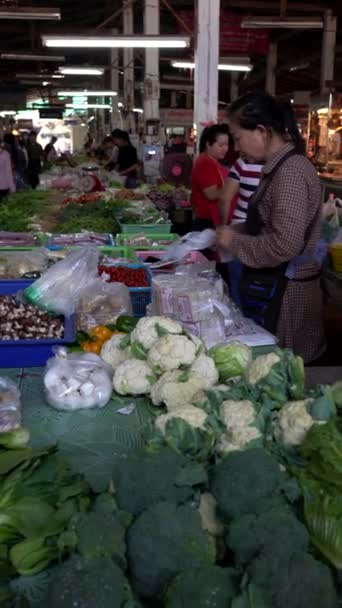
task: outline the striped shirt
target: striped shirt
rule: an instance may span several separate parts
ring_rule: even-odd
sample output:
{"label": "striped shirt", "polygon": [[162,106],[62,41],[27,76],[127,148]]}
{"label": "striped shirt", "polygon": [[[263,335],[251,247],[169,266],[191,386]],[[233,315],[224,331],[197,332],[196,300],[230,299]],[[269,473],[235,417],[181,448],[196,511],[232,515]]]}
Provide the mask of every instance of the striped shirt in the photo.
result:
{"label": "striped shirt", "polygon": [[232,219],[232,223],[238,223],[246,221],[249,200],[251,196],[257,189],[260,183],[263,166],[262,164],[257,164],[249,163],[239,158],[234,164],[231,169],[229,177],[239,182],[240,184],[237,204]]}

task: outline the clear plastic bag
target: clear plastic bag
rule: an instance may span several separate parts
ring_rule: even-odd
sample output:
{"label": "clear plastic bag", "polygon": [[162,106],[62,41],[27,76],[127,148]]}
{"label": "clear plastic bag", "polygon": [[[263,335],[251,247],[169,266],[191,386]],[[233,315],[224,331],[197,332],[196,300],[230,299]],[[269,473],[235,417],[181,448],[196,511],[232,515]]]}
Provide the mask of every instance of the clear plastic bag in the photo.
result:
{"label": "clear plastic bag", "polygon": [[24,291],[24,296],[27,300],[41,308],[57,314],[62,314],[66,316],[70,316],[76,311],[79,302],[80,296],[85,287],[99,275],[97,270],[99,259],[99,253],[96,247],[88,247],[72,251],[65,259],[60,261],[46,271],[42,276]]}
{"label": "clear plastic bag", "polygon": [[96,279],[81,291],[77,314],[77,324],[79,330],[87,332],[92,328],[98,325],[108,325],[115,324],[117,317],[124,314],[132,315],[132,306],[129,291],[127,287],[120,283],[107,283],[100,279]]}
{"label": "clear plastic bag", "polygon": [[211,229],[207,229],[200,232],[190,232],[183,237],[177,242],[166,249],[165,254],[165,259],[178,260],[184,259],[187,255],[193,251],[199,251],[214,247],[216,243],[216,232]]}
{"label": "clear plastic bag", "polygon": [[8,432],[16,429],[21,426],[21,410],[20,393],[15,383],[8,378],[0,377],[0,433]]}
{"label": "clear plastic bag", "polygon": [[35,273],[42,273],[47,269],[48,263],[48,258],[46,250],[38,248],[32,251],[3,251],[0,255],[0,278],[8,279],[27,278],[32,278],[28,275],[32,275]]}
{"label": "clear plastic bag", "polygon": [[48,360],[44,380],[45,393],[47,401],[51,406],[59,410],[73,411],[81,409],[102,408],[109,402],[112,394],[112,372],[110,367],[97,355],[89,353],[68,353],[64,348],[58,348],[54,358]]}

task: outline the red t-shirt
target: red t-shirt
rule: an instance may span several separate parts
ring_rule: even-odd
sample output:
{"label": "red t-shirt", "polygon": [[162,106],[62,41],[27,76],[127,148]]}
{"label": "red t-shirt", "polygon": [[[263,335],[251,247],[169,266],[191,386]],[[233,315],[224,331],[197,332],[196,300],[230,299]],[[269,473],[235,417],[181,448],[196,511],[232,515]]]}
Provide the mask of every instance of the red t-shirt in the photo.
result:
{"label": "red t-shirt", "polygon": [[200,154],[194,165],[192,173],[192,199],[195,212],[197,218],[212,220],[215,226],[220,224],[220,216],[217,201],[210,201],[205,195],[203,190],[212,186],[216,186],[221,189],[224,185],[225,173],[229,172],[214,159],[205,154]]}

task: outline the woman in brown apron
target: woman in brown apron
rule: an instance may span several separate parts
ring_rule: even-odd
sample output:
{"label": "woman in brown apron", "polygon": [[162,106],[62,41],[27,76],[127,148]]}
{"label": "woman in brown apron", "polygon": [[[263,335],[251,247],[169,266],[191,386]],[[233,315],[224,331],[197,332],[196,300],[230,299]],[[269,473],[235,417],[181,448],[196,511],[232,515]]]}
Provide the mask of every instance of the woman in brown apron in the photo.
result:
{"label": "woman in brown apron", "polygon": [[239,286],[241,306],[245,314],[278,336],[280,346],[290,348],[307,362],[313,361],[324,352],[325,345],[322,321],[322,298],[320,288],[321,253],[319,246],[321,211],[321,186],[316,171],[304,154],[304,146],[291,107],[282,106],[271,96],[264,94],[247,94],[233,103],[229,112],[229,125],[239,152],[265,163],[260,186],[250,202],[246,224],[235,227],[222,227],[218,229],[218,245],[227,250],[244,264]]}

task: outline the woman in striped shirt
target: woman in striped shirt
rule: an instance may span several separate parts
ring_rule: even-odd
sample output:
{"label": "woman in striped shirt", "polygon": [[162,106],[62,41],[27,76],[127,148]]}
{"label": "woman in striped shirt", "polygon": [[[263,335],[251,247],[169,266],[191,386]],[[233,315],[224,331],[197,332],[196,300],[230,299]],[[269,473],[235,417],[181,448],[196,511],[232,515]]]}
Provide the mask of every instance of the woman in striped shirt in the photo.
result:
{"label": "woman in striped shirt", "polygon": [[[252,161],[245,159],[240,156],[231,168],[229,177],[225,185],[221,199],[220,206],[222,223],[224,226],[231,217],[231,224],[245,222],[246,220],[249,200],[252,195],[258,188],[261,178],[263,164],[257,164]],[[235,209],[233,206],[236,201]]]}

